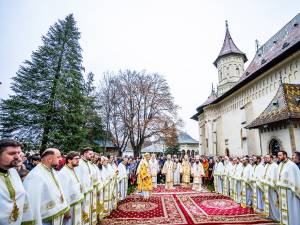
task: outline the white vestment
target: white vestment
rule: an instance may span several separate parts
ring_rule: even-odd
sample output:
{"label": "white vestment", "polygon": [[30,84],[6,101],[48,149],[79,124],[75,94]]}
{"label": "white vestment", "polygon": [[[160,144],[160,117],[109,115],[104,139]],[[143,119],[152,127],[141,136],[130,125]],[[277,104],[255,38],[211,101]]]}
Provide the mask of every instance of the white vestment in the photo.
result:
{"label": "white vestment", "polygon": [[243,166],[243,169],[241,177],[241,195],[242,193],[241,200],[241,205],[244,209],[247,205],[248,206],[250,207],[252,204],[252,184],[253,168],[249,163],[247,166]]}
{"label": "white vestment", "polygon": [[201,162],[197,163],[194,163],[192,167],[191,174],[193,178],[193,185],[192,189],[196,191],[201,191],[202,189],[201,184],[202,186],[202,176],[204,176],[204,169]]}
{"label": "white vestment", "polygon": [[223,180],[223,194],[227,196],[230,196],[230,179],[233,168],[233,166],[231,162],[229,160],[225,165],[224,169]]}
{"label": "white vestment", "polygon": [[168,189],[173,189],[174,176],[175,164],[173,161],[169,160],[167,160],[164,164],[162,171],[163,174],[165,174],[166,178],[165,188]]}
{"label": "white vestment", "polygon": [[93,188],[92,171],[91,167],[92,167],[91,163],[85,159],[81,158],[79,162],[79,166],[75,167],[75,171],[79,178],[81,185],[82,183],[82,188],[84,196],[84,199],[82,205],[82,210],[83,224],[87,224],[91,223],[92,215],[92,196]]}
{"label": "white vestment", "polygon": [[149,162],[150,170],[152,178],[152,183],[154,188],[158,187],[157,186],[157,176],[159,169],[159,165],[157,160],[155,159],[151,159]]}
{"label": "white vestment", "polygon": [[105,215],[109,213],[112,210],[111,205],[111,198],[110,183],[112,175],[108,165],[104,166],[103,164],[101,171],[101,177],[104,187],[104,197],[103,195],[104,203],[104,213]]}
{"label": "white vestment", "polygon": [[31,209],[29,206],[27,196],[21,180],[19,175],[16,170],[17,169],[12,168],[7,171],[7,173],[0,173],[0,203],[1,207],[0,214],[0,224],[18,225],[22,222],[26,222],[29,224],[34,222],[32,216]]}
{"label": "white vestment", "polygon": [[97,224],[97,218],[99,214],[99,195],[100,181],[102,180],[98,179],[101,177],[99,175],[100,171],[98,167],[98,166],[93,163],[91,163],[91,175],[93,184],[92,197],[92,217],[91,215],[92,224]]}
{"label": "white vestment", "polygon": [[181,167],[181,163],[178,162],[177,164],[175,161],[176,168],[175,166],[174,177],[174,185],[179,185],[180,183],[180,175]]}
{"label": "white vestment", "polygon": [[119,170],[118,177],[118,183],[119,187],[118,187],[120,198],[120,200],[124,200],[126,198],[128,186],[128,175],[127,170],[125,165],[121,162],[118,166],[118,172]]}
{"label": "white vestment", "polygon": [[28,200],[32,209],[33,217],[37,225],[50,222],[56,225],[62,225],[63,221],[64,214],[69,210],[69,206],[65,196],[63,192],[62,186],[58,177],[57,173],[54,169],[50,169],[41,163],[33,169],[30,172],[24,179],[24,187],[27,192],[28,196]]}
{"label": "white vestment", "polygon": [[264,174],[264,166],[261,162],[260,164],[256,165],[253,166],[253,173],[252,177],[253,193],[253,207],[254,211],[259,212],[263,212],[264,206],[264,199],[263,194],[264,196],[264,190],[262,182],[261,184],[261,179]]}
{"label": "white vestment", "polygon": [[118,199],[118,190],[117,175],[116,173],[118,168],[114,162],[110,162],[112,163],[108,163],[108,168],[110,172],[111,180],[110,184],[111,200],[111,208],[114,209],[116,208]]}
{"label": "white vestment", "polygon": [[233,183],[233,198],[236,203],[241,203],[241,177],[243,168],[242,163],[237,163],[234,168],[232,177]]}
{"label": "white vestment", "polygon": [[222,162],[218,162],[220,163],[217,163],[214,169],[213,174],[214,178],[215,190],[216,192],[221,193],[223,192],[223,182],[222,177],[224,173],[225,168]]}
{"label": "white vestment", "polygon": [[278,194],[276,188],[277,179],[278,175],[278,165],[274,162],[272,163],[267,163],[264,168],[264,175],[262,176],[261,183],[263,184],[264,190],[264,200],[265,198],[264,205],[264,214],[274,220],[279,221],[280,217],[279,210]]}
{"label": "white vestment", "polygon": [[296,164],[291,161],[288,158],[285,162],[281,162],[278,169],[277,186],[279,190],[279,194],[280,200],[279,199],[280,207],[280,220],[281,224],[290,225],[300,225],[300,171]]}
{"label": "white vestment", "polygon": [[71,218],[66,221],[65,224],[68,225],[76,224],[81,223],[82,219],[82,205],[81,205],[84,198],[84,196],[82,192],[82,187],[79,179],[74,169],[71,168],[66,165],[58,172],[58,177],[67,202],[70,207],[70,210]]}

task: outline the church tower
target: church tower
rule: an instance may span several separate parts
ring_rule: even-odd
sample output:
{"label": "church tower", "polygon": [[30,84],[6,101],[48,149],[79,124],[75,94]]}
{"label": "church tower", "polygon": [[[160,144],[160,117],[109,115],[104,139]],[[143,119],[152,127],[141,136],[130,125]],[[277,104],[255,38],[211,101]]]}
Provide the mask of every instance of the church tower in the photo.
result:
{"label": "church tower", "polygon": [[242,75],[244,71],[244,64],[247,60],[246,54],[239,50],[233,41],[228,28],[228,23],[226,20],[226,30],[225,37],[222,48],[217,58],[213,64],[217,67],[218,71],[218,80],[217,91],[218,97],[224,93],[236,84]]}

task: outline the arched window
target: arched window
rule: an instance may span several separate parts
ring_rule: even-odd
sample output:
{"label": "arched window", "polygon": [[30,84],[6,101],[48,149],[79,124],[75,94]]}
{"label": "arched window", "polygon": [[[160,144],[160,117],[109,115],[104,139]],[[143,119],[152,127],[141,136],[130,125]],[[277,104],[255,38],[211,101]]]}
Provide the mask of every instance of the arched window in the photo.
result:
{"label": "arched window", "polygon": [[227,147],[225,150],[225,155],[229,157],[230,155],[229,149]]}
{"label": "arched window", "polygon": [[191,154],[190,156],[190,150],[187,150],[187,154],[190,158]]}
{"label": "arched window", "polygon": [[195,156],[195,151],[193,149],[191,152],[191,157],[194,158]]}
{"label": "arched window", "polygon": [[274,139],[273,138],[270,142],[269,147],[269,153],[273,155],[277,156],[278,151],[282,150],[281,149],[281,146],[278,140]]}

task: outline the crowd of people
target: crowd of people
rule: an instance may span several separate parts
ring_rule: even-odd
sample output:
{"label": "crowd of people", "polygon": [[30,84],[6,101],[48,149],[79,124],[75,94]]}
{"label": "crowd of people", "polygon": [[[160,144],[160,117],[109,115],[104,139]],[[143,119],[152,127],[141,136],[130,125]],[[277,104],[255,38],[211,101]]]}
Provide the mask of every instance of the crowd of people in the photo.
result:
{"label": "crowd of people", "polygon": [[143,198],[148,199],[153,189],[157,187],[157,183],[163,183],[166,190],[173,190],[177,184],[186,187],[191,187],[195,191],[206,191],[210,185],[216,192],[230,197],[243,207],[252,207],[255,211],[284,224],[295,225],[300,223],[300,152],[295,152],[290,160],[285,151],[279,151],[277,158],[269,154],[263,157],[259,156],[229,157],[225,156],[211,157],[195,155],[195,157],[171,155],[163,155],[157,158],[155,154],[144,153],[143,158],[106,156],[96,153],[90,148],[85,148],[78,152],[72,151],[63,156],[57,148],[48,148],[40,154],[23,155],[21,142],[5,139],[0,141],[0,196],[2,207],[0,214],[0,224],[69,224],[96,224],[105,216],[116,208],[118,201],[125,199],[127,194],[136,190]]}
{"label": "crowd of people", "polygon": [[94,224],[98,224],[101,219],[116,208],[118,201],[122,200],[127,196],[128,178],[129,172],[133,173],[130,168],[135,162],[128,166],[128,158],[124,157],[118,159],[112,156],[101,156],[97,153],[93,152],[91,148],[85,148],[80,152],[71,151],[66,155],[62,156],[60,151],[55,148],[49,148],[42,152],[41,155],[37,154],[27,156],[22,153],[22,145],[18,141],[4,139],[0,141],[0,200],[1,204],[0,219],[0,224],[7,224],[18,225],[23,224],[52,225],[71,224],[69,225]]}

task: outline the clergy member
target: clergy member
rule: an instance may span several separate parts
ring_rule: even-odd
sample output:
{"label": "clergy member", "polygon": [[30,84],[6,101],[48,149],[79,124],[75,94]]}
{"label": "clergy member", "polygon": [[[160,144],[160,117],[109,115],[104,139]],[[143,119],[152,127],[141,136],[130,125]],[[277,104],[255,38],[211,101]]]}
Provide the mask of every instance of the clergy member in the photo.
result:
{"label": "clergy member", "polygon": [[181,182],[183,187],[189,187],[190,183],[191,169],[191,165],[189,161],[188,155],[185,155],[182,163],[181,170],[182,178],[182,182]]}
{"label": "clergy member", "polygon": [[152,191],[152,178],[150,170],[149,162],[150,158],[150,154],[145,152],[144,157],[139,164],[137,170],[137,190],[141,193],[144,198],[145,199],[149,199],[150,195],[150,191]]}
{"label": "clergy member", "polygon": [[67,203],[70,205],[70,217],[65,219],[65,223],[66,225],[81,224],[82,218],[82,205],[81,205],[84,197],[83,194],[82,190],[82,186],[78,177],[74,169],[76,167],[79,165],[80,154],[77,152],[72,151],[67,154],[66,159],[66,163],[64,167],[58,172],[58,176],[60,180],[61,185],[66,198]]}
{"label": "clergy member", "polygon": [[268,217],[274,220],[278,221],[280,220],[278,196],[276,185],[278,176],[278,165],[274,162],[273,161],[273,156],[269,154],[268,153],[265,157],[265,161],[266,163],[263,176],[262,175],[261,181],[263,185],[264,189],[264,214]]}
{"label": "clergy member", "polygon": [[61,158],[61,154],[59,150],[54,148],[48,148],[42,153],[41,158],[41,163],[34,167],[26,177],[24,181],[24,187],[28,194],[28,200],[31,205],[33,216],[35,220],[37,225],[51,225],[49,224],[59,225],[63,224],[64,217],[69,218],[69,205],[64,194],[60,180],[54,168],[58,166]]}
{"label": "clergy member", "polygon": [[224,173],[224,169],[225,170],[223,162],[220,160],[223,159],[219,156],[220,157],[216,157],[215,161],[216,161],[215,167],[213,173],[214,178],[215,190],[216,192],[222,194],[223,190],[223,181],[222,177]]}
{"label": "clergy member", "polygon": [[153,188],[157,188],[157,175],[159,170],[159,166],[158,162],[156,158],[156,155],[153,153],[151,156],[150,162],[149,162],[152,179],[152,182]]}
{"label": "clergy member", "polygon": [[170,154],[167,155],[167,160],[164,164],[162,171],[166,178],[165,182],[165,189],[168,190],[174,189],[173,184],[174,180],[175,163],[170,159],[172,159]]}
{"label": "clergy member", "polygon": [[253,189],[253,204],[252,206],[254,210],[255,211],[260,213],[263,212],[264,206],[263,193],[264,195],[263,186],[261,182],[261,179],[263,175],[264,171],[264,166],[262,162],[261,161],[261,157],[259,156],[254,156],[253,159],[253,164],[254,162],[253,169],[252,181]]}
{"label": "clergy member", "polygon": [[101,159],[102,168],[101,169],[101,179],[103,183],[104,187],[104,192],[103,196],[104,202],[104,215],[106,215],[112,210],[111,205],[111,199],[110,182],[112,175],[108,165],[108,158],[104,156],[102,156]]}
{"label": "clergy member", "polygon": [[192,190],[198,191],[202,191],[202,178],[204,175],[204,169],[201,162],[200,161],[200,157],[198,154],[195,158],[195,162],[192,167],[191,174],[193,178],[193,183]]}
{"label": "clergy member", "polygon": [[227,196],[230,196],[230,177],[233,169],[232,158],[230,158],[227,156],[225,156],[224,165],[225,163],[224,168],[224,172],[222,178],[223,176],[223,194]]}
{"label": "clergy member", "polygon": [[244,157],[242,162],[243,166],[243,168],[241,176],[241,207],[245,208],[247,207],[251,207],[252,205],[252,182],[253,168],[249,162],[249,158],[248,157]]}
{"label": "clergy member", "polygon": [[180,164],[179,159],[176,157],[174,160],[175,167],[174,176],[174,185],[180,185],[180,179],[181,163]]}
{"label": "clergy member", "polygon": [[300,172],[296,164],[289,160],[286,152],[282,150],[278,152],[278,158],[280,162],[278,169],[277,184],[278,189],[279,193],[280,213],[280,223],[287,225],[299,225],[300,221]]}
{"label": "clergy member", "polygon": [[119,188],[118,188],[120,196],[120,200],[124,200],[126,198],[128,186],[128,173],[126,167],[128,162],[128,158],[126,157],[125,156],[120,164],[119,162],[118,169],[118,182]]}
{"label": "clergy member", "polygon": [[233,179],[233,198],[236,203],[240,204],[241,202],[241,178],[243,167],[242,163],[241,163],[239,158],[236,158],[236,165],[234,169],[232,177]]}
{"label": "clergy member", "polygon": [[83,224],[90,224],[92,220],[92,208],[93,208],[92,204],[93,200],[92,201],[93,193],[92,195],[93,187],[92,171],[91,168],[92,167],[91,162],[90,162],[93,156],[93,152],[91,148],[84,148],[81,152],[81,158],[79,161],[79,166],[75,168],[75,170],[78,175],[80,181],[82,185],[83,195],[84,193],[84,199],[82,205],[82,214]]}
{"label": "clergy member", "polygon": [[6,139],[2,139],[0,142],[0,202],[1,206],[0,215],[0,224],[20,225],[22,221],[30,224],[34,224],[33,218],[28,216],[32,216],[28,203],[26,193],[21,180],[15,168],[22,161],[21,156],[21,143],[14,140]]}

